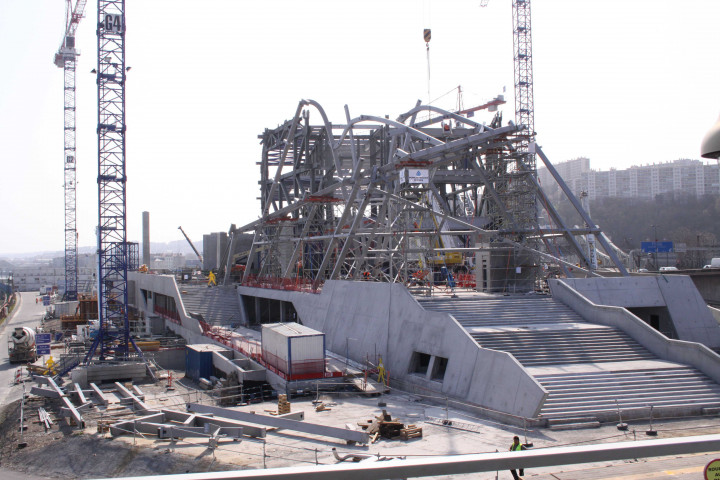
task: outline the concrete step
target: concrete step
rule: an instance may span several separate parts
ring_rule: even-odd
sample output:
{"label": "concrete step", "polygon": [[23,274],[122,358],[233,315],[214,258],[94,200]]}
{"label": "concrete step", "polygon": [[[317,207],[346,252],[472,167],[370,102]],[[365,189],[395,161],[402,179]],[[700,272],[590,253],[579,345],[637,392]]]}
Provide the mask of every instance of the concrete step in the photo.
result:
{"label": "concrete step", "polygon": [[652,370],[645,370],[641,369],[618,371],[598,371],[556,374],[547,374],[549,375],[537,374],[533,376],[544,385],[555,386],[569,386],[586,383],[589,381],[604,381],[608,380],[625,381],[630,381],[636,378],[651,379],[657,381],[665,379],[673,380],[679,377],[684,377],[690,374],[696,374],[697,370],[687,367],[681,368],[668,368]]}
{"label": "concrete step", "polygon": [[550,418],[547,423],[549,428],[552,430],[570,430],[590,428],[600,428],[600,423],[596,417],[592,416],[577,416],[575,417],[564,417]]}
{"label": "concrete step", "polygon": [[212,325],[224,325],[240,321],[240,313],[239,302],[236,290],[231,287],[223,287],[221,286],[209,288],[203,285],[179,285],[180,294],[184,307],[186,311],[200,314],[206,322]]}
{"label": "concrete step", "polygon": [[697,370],[687,367],[681,367],[662,370],[630,370],[614,372],[578,372],[565,374],[539,375],[535,377],[550,393],[539,414],[544,417],[567,416],[590,413],[610,418],[617,413],[618,403],[622,411],[629,410],[640,411],[651,406],[679,414],[699,414],[705,409],[720,406],[720,386]]}
{"label": "concrete step", "polygon": [[557,398],[548,399],[544,405],[543,409],[563,406],[598,405],[615,405],[616,400],[622,406],[628,403],[641,403],[645,405],[649,405],[655,402],[676,401],[680,401],[692,403],[708,400],[713,401],[720,401],[720,395],[718,392],[704,391],[690,391],[684,394],[677,392],[667,392],[657,391],[655,392],[630,392],[620,395],[584,396]]}
{"label": "concrete step", "polygon": [[461,299],[434,298],[430,299],[422,299],[418,302],[427,310],[449,313],[465,327],[496,325],[505,325],[579,322],[584,321],[581,317],[565,305],[548,297],[501,297],[497,298]]}
{"label": "concrete step", "polygon": [[[540,418],[552,418],[592,413],[599,418],[617,418],[617,407],[614,405],[606,405],[604,406],[595,406],[591,407],[585,406],[543,409],[540,414]],[[705,408],[716,408],[720,407],[720,402],[706,403],[708,402],[686,402],[669,400],[665,402],[656,402],[652,404],[655,412],[658,416],[655,418],[660,418],[660,413],[662,410],[675,412],[678,415],[700,415]],[[637,403],[635,404],[621,404],[620,406],[623,418],[631,418],[630,411],[635,410],[644,412],[640,418],[648,417],[650,404],[644,403]]]}
{"label": "concrete step", "polygon": [[614,328],[602,326],[582,329],[579,325],[575,328],[538,329],[499,331],[470,332],[471,336],[483,347],[510,353],[524,366],[555,365],[620,361],[650,360],[656,358],[653,354],[635,342],[626,334]]}
{"label": "concrete step", "polygon": [[639,382],[627,385],[604,385],[598,384],[586,387],[579,387],[564,389],[552,389],[553,395],[553,400],[560,398],[567,398],[591,395],[600,395],[605,396],[620,395],[624,395],[628,392],[634,392],[641,391],[650,393],[655,392],[677,392],[700,391],[712,391],[720,394],[720,387],[713,383],[700,380],[687,379],[675,383],[657,384],[650,386],[646,383]]}

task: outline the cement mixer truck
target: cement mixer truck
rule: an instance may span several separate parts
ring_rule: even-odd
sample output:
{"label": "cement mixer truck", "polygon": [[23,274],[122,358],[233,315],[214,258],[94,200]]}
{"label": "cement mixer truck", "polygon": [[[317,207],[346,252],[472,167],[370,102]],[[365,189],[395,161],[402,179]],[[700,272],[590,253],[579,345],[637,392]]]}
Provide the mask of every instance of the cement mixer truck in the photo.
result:
{"label": "cement mixer truck", "polygon": [[8,354],[10,363],[24,363],[33,362],[37,359],[37,355],[35,337],[35,331],[29,327],[16,327],[10,337],[8,345]]}

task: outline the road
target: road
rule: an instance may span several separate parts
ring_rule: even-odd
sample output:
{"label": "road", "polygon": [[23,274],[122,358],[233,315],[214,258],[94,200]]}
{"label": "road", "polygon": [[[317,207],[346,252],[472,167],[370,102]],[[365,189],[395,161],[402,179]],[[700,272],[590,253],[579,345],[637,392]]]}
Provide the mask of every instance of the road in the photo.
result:
{"label": "road", "polygon": [[21,398],[22,396],[22,385],[14,385],[15,373],[20,366],[16,364],[10,364],[7,349],[9,337],[15,327],[22,326],[26,326],[35,327],[39,325],[45,312],[45,307],[40,303],[36,303],[37,294],[33,292],[23,292],[18,294],[19,301],[11,316],[0,327],[0,405],[5,405]]}

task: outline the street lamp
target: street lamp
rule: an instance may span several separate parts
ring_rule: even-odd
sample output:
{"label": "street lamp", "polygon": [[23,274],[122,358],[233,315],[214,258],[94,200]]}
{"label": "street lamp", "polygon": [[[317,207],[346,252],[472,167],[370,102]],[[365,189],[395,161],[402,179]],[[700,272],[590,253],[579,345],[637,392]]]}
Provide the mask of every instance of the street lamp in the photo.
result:
{"label": "street lamp", "polygon": [[658,242],[657,229],[657,225],[651,225],[654,231],[654,254],[653,256],[656,270],[659,270],[658,251]]}

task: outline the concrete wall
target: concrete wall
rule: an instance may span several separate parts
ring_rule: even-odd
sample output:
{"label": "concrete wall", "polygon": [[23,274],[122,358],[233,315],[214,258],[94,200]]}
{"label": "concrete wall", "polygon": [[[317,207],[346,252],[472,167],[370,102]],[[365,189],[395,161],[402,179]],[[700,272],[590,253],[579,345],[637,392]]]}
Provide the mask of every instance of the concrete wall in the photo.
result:
{"label": "concrete wall", "polygon": [[180,318],[181,325],[171,321],[165,319],[165,324],[169,329],[185,338],[188,343],[207,343],[207,338],[202,335],[202,330],[197,321],[189,316],[184,308],[177,285],[173,276],[167,275],[161,275],[133,272],[128,272],[128,276],[129,286],[134,281],[135,289],[136,308],[145,313],[146,317],[151,316],[155,316],[154,309],[154,296],[146,302],[141,292],[142,289],[155,293],[166,295],[166,296],[174,297]]}
{"label": "concrete wall", "polygon": [[[167,275],[144,274],[137,272],[129,272],[129,278],[135,286],[138,310],[145,312],[146,316],[154,315],[152,299],[145,300],[139,289],[174,297],[181,319],[181,325],[169,320],[164,319],[165,326],[186,339],[188,344],[213,342],[209,338],[202,335],[202,331],[197,321],[188,315],[184,308],[174,277]],[[249,360],[242,360],[235,351],[228,349],[225,353],[231,358],[213,352],[213,366],[228,374],[236,372],[240,381],[249,380],[258,381],[265,380],[266,370],[261,365]],[[185,348],[175,351],[169,351],[151,352],[163,368],[185,369]]]}
{"label": "concrete wall", "polygon": [[679,339],[702,343],[711,348],[720,348],[720,328],[690,278],[685,275],[660,275],[656,276],[643,276],[578,279],[562,279],[565,283],[597,305],[607,305],[621,307],[667,307],[674,329]]}
{"label": "concrete wall", "polygon": [[669,339],[657,331],[624,308],[615,306],[598,305],[573,288],[567,280],[550,279],[549,283],[553,297],[571,308],[589,322],[615,327],[624,332],[659,358],[684,364],[689,365],[699,370],[716,382],[720,384],[720,356],[701,343]]}
{"label": "concrete wall", "polygon": [[[329,281],[324,284],[321,294],[316,294],[244,287],[238,287],[238,295],[256,296],[292,302],[303,324],[325,333],[327,349],[345,356],[346,349],[351,359],[361,363],[365,356],[381,355],[390,377],[445,395],[458,398],[501,412],[530,418],[536,416],[547,395],[545,389],[508,353],[481,348],[463,328],[448,314],[424,310],[403,285],[372,282]],[[443,381],[436,381],[412,371],[413,352],[449,359]]]}
{"label": "concrete wall", "polygon": [[690,275],[692,280],[699,292],[706,302],[716,304],[720,304],[720,272],[715,269],[708,269],[698,272],[694,272]]}
{"label": "concrete wall", "polygon": [[718,309],[710,306],[708,307],[712,314],[714,319],[720,324],[720,309]]}

